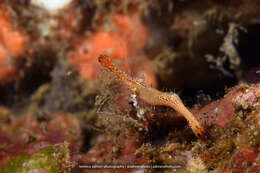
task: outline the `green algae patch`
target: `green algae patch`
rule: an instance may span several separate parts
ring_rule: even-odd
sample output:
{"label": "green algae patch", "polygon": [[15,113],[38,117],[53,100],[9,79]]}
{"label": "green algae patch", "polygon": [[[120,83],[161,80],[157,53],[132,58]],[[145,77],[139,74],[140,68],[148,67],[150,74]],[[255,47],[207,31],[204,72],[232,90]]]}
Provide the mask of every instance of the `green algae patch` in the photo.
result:
{"label": "green algae patch", "polygon": [[24,166],[24,163],[28,162],[29,158],[30,160],[30,155],[26,153],[21,153],[18,155],[13,159],[6,164],[1,172],[6,173],[12,173],[10,172],[16,173],[25,172],[27,171],[21,171]]}
{"label": "green algae patch", "polygon": [[64,144],[60,144],[46,147],[33,154],[25,153],[20,153],[9,161],[2,169],[0,172],[5,173],[26,173],[30,171],[39,171],[49,173],[58,173],[62,170],[65,170],[66,173],[72,173],[72,168],[74,164],[70,162],[70,158],[69,154],[68,143],[62,143]]}

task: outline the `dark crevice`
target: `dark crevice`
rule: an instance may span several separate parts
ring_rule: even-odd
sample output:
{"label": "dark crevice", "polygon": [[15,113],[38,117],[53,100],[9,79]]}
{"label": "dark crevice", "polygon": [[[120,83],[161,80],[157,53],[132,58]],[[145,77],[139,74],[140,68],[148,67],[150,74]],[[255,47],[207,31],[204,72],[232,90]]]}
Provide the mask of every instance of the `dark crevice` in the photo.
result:
{"label": "dark crevice", "polygon": [[51,80],[50,72],[52,71],[55,62],[54,62],[56,58],[55,57],[54,53],[44,50],[42,51],[44,52],[36,54],[35,57],[20,59],[16,62],[14,64],[19,71],[17,75],[17,79],[6,84],[1,85],[0,88],[0,104],[7,106],[14,106],[14,104],[20,103],[31,96],[42,84],[50,82]]}
{"label": "dark crevice", "polygon": [[242,63],[244,70],[243,74],[243,78],[246,82],[255,83],[260,81],[260,75],[255,72],[260,70],[260,53],[259,49],[260,33],[260,24],[255,24],[257,25],[251,25],[247,27],[247,33],[242,34],[239,39],[240,41],[238,46],[238,50],[241,57]]}

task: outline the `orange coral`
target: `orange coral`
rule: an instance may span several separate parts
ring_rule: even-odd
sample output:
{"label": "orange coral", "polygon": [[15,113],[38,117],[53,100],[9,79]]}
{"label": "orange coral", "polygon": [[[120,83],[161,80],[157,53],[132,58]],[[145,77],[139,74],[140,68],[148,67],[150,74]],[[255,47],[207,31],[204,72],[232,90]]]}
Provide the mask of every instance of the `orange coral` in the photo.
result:
{"label": "orange coral", "polygon": [[114,22],[118,29],[117,30],[117,34],[125,38],[123,39],[127,41],[127,45],[130,52],[130,54],[142,50],[144,47],[148,37],[148,32],[145,26],[141,23],[140,16],[136,13],[135,13],[130,17],[122,14],[118,14],[113,17],[112,20]]}
{"label": "orange coral", "polygon": [[10,15],[6,9],[4,7],[0,6],[0,27],[1,25],[0,34],[0,83],[4,83],[6,79],[10,79],[15,78],[15,70],[12,66],[12,58],[16,57],[20,55],[24,52],[25,48],[25,39],[24,34],[23,36],[21,32],[15,30],[9,20],[10,19]]}
{"label": "orange coral", "polygon": [[[119,14],[114,15],[111,19],[112,24],[116,25],[116,29],[108,32],[101,30],[95,32],[91,35],[87,37],[82,39],[78,45],[76,46],[76,50],[72,52],[68,60],[77,67],[81,76],[86,80],[94,79],[98,75],[101,68],[96,59],[100,54],[108,54],[113,59],[122,59],[130,57],[138,57],[142,58],[142,63],[145,65],[142,68],[144,74],[146,78],[146,84],[156,86],[156,81],[154,73],[152,69],[147,65],[150,63],[143,63],[144,62],[148,62],[148,60],[142,53],[144,47],[147,39],[147,30],[145,26],[141,23],[140,17],[137,12],[131,15]],[[139,74],[138,70],[138,62],[134,61],[130,66],[130,67],[126,64],[124,68],[130,68],[137,75]]]}
{"label": "orange coral", "polygon": [[100,53],[109,53],[113,59],[127,57],[127,50],[126,43],[116,35],[103,32],[98,32],[96,33],[95,33],[90,37],[83,40],[82,41],[75,52],[74,51],[71,57],[70,56],[70,61],[78,66],[81,76],[85,79],[92,79],[96,77],[98,72],[97,69],[99,69],[98,63],[96,63],[96,59],[93,57],[97,57]]}

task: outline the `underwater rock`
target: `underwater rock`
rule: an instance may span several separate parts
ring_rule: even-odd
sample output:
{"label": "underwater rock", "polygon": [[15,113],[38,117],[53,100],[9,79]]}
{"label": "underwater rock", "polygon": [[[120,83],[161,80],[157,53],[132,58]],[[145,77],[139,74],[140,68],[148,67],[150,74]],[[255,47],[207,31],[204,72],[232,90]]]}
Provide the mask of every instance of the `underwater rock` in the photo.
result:
{"label": "underwater rock", "polygon": [[4,152],[0,152],[0,163],[5,162],[8,157],[12,156],[16,153],[22,152],[24,151],[28,152],[32,152],[47,145],[60,143],[65,141],[70,144],[68,149],[72,152],[79,152],[83,144],[83,139],[82,128],[80,124],[79,120],[72,116],[61,113],[55,116],[50,120],[46,122],[39,122],[32,116],[23,116],[19,118],[14,119],[9,123],[1,125],[0,130],[0,149]]}

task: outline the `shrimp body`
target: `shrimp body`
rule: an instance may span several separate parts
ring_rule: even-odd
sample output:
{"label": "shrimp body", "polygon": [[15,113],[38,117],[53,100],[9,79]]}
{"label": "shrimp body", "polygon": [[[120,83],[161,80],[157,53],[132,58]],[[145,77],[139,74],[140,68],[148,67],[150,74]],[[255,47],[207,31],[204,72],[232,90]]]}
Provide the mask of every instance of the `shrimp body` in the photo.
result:
{"label": "shrimp body", "polygon": [[120,70],[114,66],[108,56],[104,55],[100,55],[98,59],[101,64],[106,68],[110,70],[113,74],[127,86],[129,90],[133,92],[143,101],[148,104],[156,106],[168,106],[172,108],[181,114],[186,118],[190,125],[193,131],[197,137],[202,139],[206,137],[207,136],[207,132],[205,128],[200,124],[194,116],[185,106],[177,94],[173,93],[166,93],[145,85],[135,80],[125,73]]}

